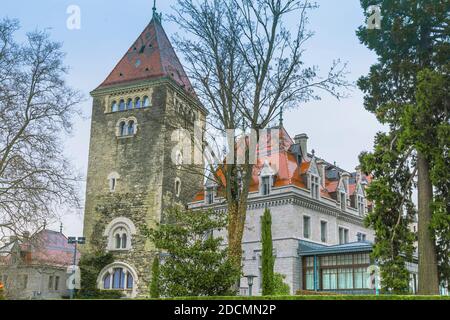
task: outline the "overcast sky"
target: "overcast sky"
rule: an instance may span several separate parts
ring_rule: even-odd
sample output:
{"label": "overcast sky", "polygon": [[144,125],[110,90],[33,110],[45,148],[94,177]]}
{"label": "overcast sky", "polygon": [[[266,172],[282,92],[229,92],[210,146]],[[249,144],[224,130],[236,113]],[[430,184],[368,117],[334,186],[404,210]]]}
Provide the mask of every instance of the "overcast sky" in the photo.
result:
{"label": "overcast sky", "polygon": [[[8,1],[2,0],[0,17],[19,18],[22,28],[17,37],[23,40],[24,32],[36,29],[48,29],[54,40],[63,42],[63,49],[67,54],[66,63],[70,68],[68,82],[86,95],[86,101],[80,106],[84,114],[83,118],[77,119],[74,132],[66,141],[66,154],[78,170],[85,175],[87,170],[91,110],[92,100],[88,94],[101,83],[139,35],[151,19],[153,0],[41,0],[37,1],[21,0]],[[285,116],[285,127],[292,137],[300,133],[307,133],[309,137],[309,150],[314,149],[317,155],[351,172],[357,166],[359,153],[364,150],[372,150],[374,134],[382,129],[373,115],[364,110],[362,93],[355,87],[348,99],[338,101],[325,93],[321,93],[322,100],[299,105],[297,109],[289,112]],[[326,71],[334,59],[339,58],[349,63],[349,81],[356,81],[359,77],[368,73],[371,64],[375,62],[375,55],[358,42],[355,32],[357,27],[364,23],[364,16],[358,0],[317,0],[320,7],[310,15],[310,28],[316,35],[308,42],[305,58],[307,64],[319,66],[322,71]],[[74,213],[64,209],[63,216],[64,232],[68,235],[82,235],[82,213]],[[69,16],[66,12],[69,5],[78,5],[81,10],[81,30],[69,30],[66,26],[66,21]],[[171,13],[174,0],[157,0],[157,9],[165,15]],[[176,25],[163,21],[163,26],[170,37],[178,31]],[[296,24],[294,18],[288,24]],[[51,227],[57,230],[59,226],[55,225]]]}

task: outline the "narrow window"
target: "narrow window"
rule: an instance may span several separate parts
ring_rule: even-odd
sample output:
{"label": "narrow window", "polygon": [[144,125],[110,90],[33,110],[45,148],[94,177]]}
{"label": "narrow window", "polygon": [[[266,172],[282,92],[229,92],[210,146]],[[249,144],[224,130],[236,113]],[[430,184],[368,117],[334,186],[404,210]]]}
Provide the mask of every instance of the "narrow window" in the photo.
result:
{"label": "narrow window", "polygon": [[125,102],[124,100],[120,100],[119,107],[119,111],[124,111],[125,109]]}
{"label": "narrow window", "polygon": [[340,192],[340,200],[341,208],[344,212],[346,209],[346,196],[345,192]]}
{"label": "narrow window", "polygon": [[341,227],[339,229],[339,244],[345,244],[349,242],[349,230]]}
{"label": "narrow window", "polygon": [[127,247],[127,236],[128,235],[124,234],[122,236],[121,246],[122,244],[122,249],[126,249]]}
{"label": "narrow window", "polygon": [[127,289],[133,289],[133,281],[134,281],[133,277],[130,272],[128,272],[127,277]]}
{"label": "narrow window", "polygon": [[113,112],[117,112],[118,110],[118,106],[116,101],[113,101],[111,108],[112,113]]}
{"label": "narrow window", "polygon": [[128,125],[128,135],[130,136],[135,134],[135,123],[134,121],[130,121]]}
{"label": "narrow window", "polygon": [[149,107],[150,105],[150,101],[148,97],[146,95],[143,100],[143,107],[146,108],[144,107]]}
{"label": "narrow window", "polygon": [[53,276],[49,276],[48,289],[49,291],[53,289]]}
{"label": "narrow window", "polygon": [[212,204],[214,201],[214,190],[213,188],[209,188],[208,187],[206,196],[207,204]]}
{"label": "narrow window", "polygon": [[135,108],[141,108],[141,100],[139,97],[135,99]]}
{"label": "narrow window", "polygon": [[127,102],[127,109],[129,110],[133,109],[133,101],[132,99],[128,99]]}
{"label": "narrow window", "polygon": [[104,276],[103,281],[103,288],[106,289],[110,289],[111,287],[111,275],[108,273]]}
{"label": "narrow window", "polygon": [[121,122],[119,128],[119,135],[122,137],[126,136],[127,128],[126,124],[125,122]]}
{"label": "narrow window", "polygon": [[181,188],[181,183],[179,179],[178,178],[175,182],[175,194],[178,198],[180,196]]}
{"label": "narrow window", "polygon": [[309,239],[310,237],[310,221],[311,221],[310,217],[306,216],[303,216],[303,237]]}
{"label": "narrow window", "polygon": [[114,269],[113,278],[113,289],[124,289],[124,273],[122,268],[116,268]]}
{"label": "narrow window", "polygon": [[325,243],[326,241],[327,243],[327,222],[325,221],[321,221],[321,241]]}
{"label": "narrow window", "polygon": [[121,247],[121,236],[118,234],[117,233],[115,237],[116,243],[116,249],[120,249]]}
{"label": "narrow window", "polygon": [[270,177],[268,176],[264,177],[262,177],[262,194],[265,195],[269,195],[270,193]]}
{"label": "narrow window", "polygon": [[319,177],[317,176],[311,175],[311,192],[312,198],[317,199],[319,198],[319,191],[320,193],[319,184]]}
{"label": "narrow window", "polygon": [[363,216],[365,212],[364,197],[360,196],[357,197],[358,201],[358,209],[359,215]]}
{"label": "narrow window", "polygon": [[59,289],[59,282],[60,278],[61,277],[57,276],[55,278],[55,291],[58,291]]}

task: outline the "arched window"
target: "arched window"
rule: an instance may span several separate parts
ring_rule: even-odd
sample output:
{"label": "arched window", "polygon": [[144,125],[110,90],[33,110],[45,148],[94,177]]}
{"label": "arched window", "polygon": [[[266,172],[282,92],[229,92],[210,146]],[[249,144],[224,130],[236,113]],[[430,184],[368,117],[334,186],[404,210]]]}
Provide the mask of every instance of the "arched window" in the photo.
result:
{"label": "arched window", "polygon": [[122,136],[120,137],[126,136],[127,132],[127,127],[125,122],[121,122],[119,128],[119,136]]}
{"label": "arched window", "polygon": [[133,101],[132,99],[128,99],[127,102],[127,109],[129,110],[133,109]]}
{"label": "arched window", "polygon": [[134,121],[130,121],[128,124],[128,133],[126,134],[130,135],[130,136],[135,134],[135,123]]}
{"label": "arched window", "polygon": [[97,281],[97,288],[104,290],[119,290],[123,291],[129,297],[135,297],[137,293],[137,275],[134,269],[129,265],[125,263],[121,262],[115,262],[105,267],[99,274]]}
{"label": "arched window", "polygon": [[119,111],[124,111],[125,109],[125,102],[122,98],[122,100],[120,100],[119,107]]}
{"label": "arched window", "polygon": [[127,289],[133,289],[133,285],[134,279],[131,273],[129,271],[127,274]]}
{"label": "arched window", "polygon": [[123,235],[122,233],[122,240],[121,238],[122,243],[122,247],[120,248],[125,249],[127,248],[127,236],[125,232]]}
{"label": "arched window", "polygon": [[111,287],[111,276],[108,272],[103,278],[103,289],[110,289]]}
{"label": "arched window", "polygon": [[106,250],[113,251],[127,251],[132,249],[133,234],[136,234],[136,229],[133,223],[130,219],[123,217],[118,217],[111,221],[106,228],[103,235],[108,238]]}
{"label": "arched window", "polygon": [[146,108],[144,107],[149,107],[150,105],[150,101],[148,97],[149,96],[145,96],[143,100],[143,107]]}
{"label": "arched window", "polygon": [[124,289],[125,275],[123,268],[115,268],[113,274],[113,282],[112,289],[118,290],[119,289]]}
{"label": "arched window", "polygon": [[138,96],[135,100],[135,108],[141,108],[141,100]]}
{"label": "arched window", "polygon": [[118,106],[116,101],[113,101],[111,107],[111,111],[113,112],[117,112],[118,110]]}
{"label": "arched window", "polygon": [[115,247],[116,249],[120,249],[122,248],[121,243],[121,238],[120,234],[116,234],[115,237]]}

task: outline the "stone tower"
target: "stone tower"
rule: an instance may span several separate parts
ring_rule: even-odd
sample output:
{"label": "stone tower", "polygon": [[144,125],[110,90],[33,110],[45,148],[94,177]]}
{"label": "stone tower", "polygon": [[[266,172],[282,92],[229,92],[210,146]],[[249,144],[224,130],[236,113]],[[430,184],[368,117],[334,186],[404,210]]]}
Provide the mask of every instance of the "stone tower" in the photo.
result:
{"label": "stone tower", "polygon": [[161,24],[161,16],[154,11],[152,20],[102,84],[92,92],[93,103],[84,224],[84,234],[88,241],[84,249],[86,253],[101,252],[112,252],[115,261],[99,272],[97,283],[98,289],[113,290],[122,290],[129,296],[146,295],[151,276],[151,264],[156,250],[141,232],[145,226],[150,227],[162,220],[163,198],[168,192],[179,202],[186,203],[192,200],[196,191],[202,187],[202,176],[178,168],[171,160],[175,143],[171,139],[173,131],[179,127],[193,132],[194,122],[204,123],[207,112],[198,101],[190,82]]}

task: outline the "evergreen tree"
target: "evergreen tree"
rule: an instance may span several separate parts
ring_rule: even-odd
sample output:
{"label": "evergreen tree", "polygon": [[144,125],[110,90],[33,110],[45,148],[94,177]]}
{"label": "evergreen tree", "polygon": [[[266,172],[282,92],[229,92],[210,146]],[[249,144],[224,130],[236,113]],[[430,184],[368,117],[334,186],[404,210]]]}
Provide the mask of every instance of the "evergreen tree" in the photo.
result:
{"label": "evergreen tree", "polygon": [[270,210],[266,208],[262,217],[261,223],[262,253],[262,295],[274,295],[274,258],[273,254],[272,231],[271,227],[272,225],[272,220]]}
{"label": "evergreen tree", "polygon": [[223,231],[227,225],[226,213],[220,212],[199,210],[195,211],[186,209],[180,204],[167,204],[164,213],[166,223],[158,225],[154,228],[144,231],[159,250],[166,253],[164,260],[160,265],[160,295],[167,297],[192,296],[223,296],[236,294],[232,288],[240,276],[240,270],[234,267],[228,257],[227,247],[223,245],[223,239],[213,235],[213,231]]}
{"label": "evergreen tree", "polygon": [[[369,17],[368,7],[372,5],[379,5],[382,14],[381,29],[359,28],[357,34],[361,41],[378,55],[378,62],[371,67],[369,75],[360,79],[358,85],[365,94],[365,108],[375,114],[378,120],[389,127],[389,132],[377,134],[374,152],[362,154],[361,159],[364,170],[375,178],[368,190],[368,197],[376,204],[366,221],[375,229],[377,241],[374,250],[374,257],[380,261],[384,288],[390,291],[407,291],[408,283],[405,262],[412,259],[414,236],[409,226],[417,214],[418,226],[419,278],[419,294],[437,294],[439,290],[438,263],[441,281],[449,278],[448,258],[450,253],[448,242],[449,235],[448,184],[448,100],[443,99],[444,74],[448,76],[448,57],[450,51],[448,17],[450,2],[437,0],[361,0],[361,5]],[[412,197],[412,190],[418,186],[418,207],[416,211]],[[424,79],[435,80],[433,88],[426,89],[427,83]],[[428,89],[437,91],[438,96],[424,94]]]}
{"label": "evergreen tree", "polygon": [[150,288],[150,297],[156,299],[160,298],[160,265],[159,256],[155,257],[152,266],[152,276]]}

